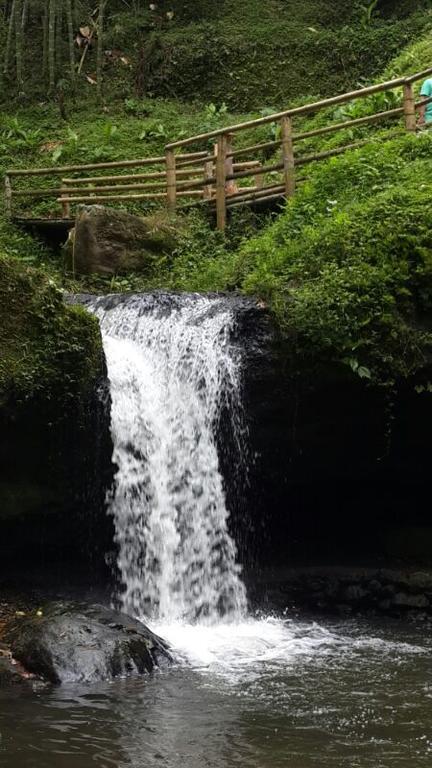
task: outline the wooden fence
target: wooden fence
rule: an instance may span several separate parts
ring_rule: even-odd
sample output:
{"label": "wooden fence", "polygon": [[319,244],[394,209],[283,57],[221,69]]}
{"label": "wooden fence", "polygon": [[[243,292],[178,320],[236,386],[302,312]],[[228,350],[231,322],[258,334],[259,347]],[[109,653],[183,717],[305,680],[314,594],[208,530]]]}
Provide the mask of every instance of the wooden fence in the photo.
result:
{"label": "wooden fence", "polygon": [[[295,151],[297,144],[342,130],[400,120],[402,129],[412,132],[417,131],[416,110],[428,100],[415,103],[414,84],[432,74],[432,68],[409,77],[396,79],[260,118],[191,137],[166,145],[165,156],[132,160],[32,169],[11,169],[5,176],[5,197],[6,211],[9,216],[16,216],[16,205],[28,201],[43,200],[55,204],[39,219],[56,217],[69,221],[74,216],[76,205],[102,203],[150,203],[166,206],[170,212],[176,211],[180,204],[202,202],[215,208],[218,229],[225,229],[228,209],[254,202],[292,197],[302,179],[297,169],[344,152],[360,145],[370,138],[309,154]],[[402,90],[399,106],[341,122],[335,121],[330,108],[391,91]],[[242,133],[270,125],[278,126],[274,140],[247,145],[243,139],[239,148],[234,145]],[[321,111],[328,124],[309,130],[295,130],[295,121]],[[39,189],[33,186],[34,179],[45,177]],[[267,166],[263,159],[265,155],[271,158]],[[194,151],[184,152],[186,147]]]}

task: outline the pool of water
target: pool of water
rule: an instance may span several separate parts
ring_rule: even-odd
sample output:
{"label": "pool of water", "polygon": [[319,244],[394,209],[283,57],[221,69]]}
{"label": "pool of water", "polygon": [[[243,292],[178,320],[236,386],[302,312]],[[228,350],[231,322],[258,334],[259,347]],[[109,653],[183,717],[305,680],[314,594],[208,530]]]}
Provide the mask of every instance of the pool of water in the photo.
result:
{"label": "pool of water", "polygon": [[154,627],[175,647],[176,665],[143,679],[88,686],[65,685],[58,688],[18,687],[0,690],[0,765],[12,768],[89,768],[100,767],[136,768],[376,768],[429,768],[432,764],[432,634],[429,626],[387,621],[318,621],[264,618],[213,627],[172,625]]}

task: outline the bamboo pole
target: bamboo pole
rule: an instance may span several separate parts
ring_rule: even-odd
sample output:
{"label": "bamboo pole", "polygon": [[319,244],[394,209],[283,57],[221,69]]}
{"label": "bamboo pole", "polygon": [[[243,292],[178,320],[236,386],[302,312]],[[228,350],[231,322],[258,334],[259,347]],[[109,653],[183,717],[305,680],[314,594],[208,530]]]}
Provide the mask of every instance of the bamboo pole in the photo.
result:
{"label": "bamboo pole", "polygon": [[240,179],[243,178],[255,177],[259,175],[264,175],[266,174],[280,171],[284,169],[284,163],[278,163],[271,166],[262,166],[258,168],[251,170],[247,170],[228,175],[226,178],[227,181]]}
{"label": "bamboo pole", "polygon": [[403,115],[404,111],[403,107],[378,113],[371,116],[350,120],[340,123],[332,124],[332,125],[317,129],[296,134],[293,134],[293,142],[305,139],[323,135],[345,129],[386,119],[390,119],[394,117]]}
{"label": "bamboo pole", "polygon": [[[129,174],[110,176],[84,177],[80,178],[64,178],[62,181],[67,184],[77,184],[75,185],[98,183],[109,183],[122,182],[164,179],[166,178],[166,171],[138,174]],[[189,170],[177,170],[176,174],[178,178],[186,178],[197,177],[201,170],[202,169],[193,169]]]}
{"label": "bamboo pole", "polygon": [[[103,194],[106,192],[120,192],[138,190],[158,191],[160,190],[166,193],[167,189],[166,181],[153,184],[139,183],[135,184],[113,185],[78,187],[67,186],[66,188],[57,189],[57,193],[69,192],[71,194],[90,194]],[[203,184],[201,179],[196,182],[195,187]],[[184,184],[183,189],[189,188],[189,183]]]}
{"label": "bamboo pole", "polygon": [[176,160],[174,152],[170,150],[166,150],[166,186],[167,208],[170,213],[174,213],[176,208],[176,186],[177,182],[176,175]]}
{"label": "bamboo pole", "polygon": [[275,149],[281,145],[281,140],[276,140],[278,141],[273,141],[252,145],[248,147],[235,150],[231,153],[231,156],[236,157],[256,151],[273,148]]}
{"label": "bamboo pole", "polygon": [[267,185],[261,189],[255,188],[257,187],[244,188],[240,190],[236,193],[227,198],[227,206],[229,206],[232,201],[236,201],[237,199],[241,199],[253,196],[257,194],[261,194],[265,195],[277,191],[282,193],[285,189],[285,185],[281,183],[277,184]]}
{"label": "bamboo pole", "polygon": [[[57,198],[57,202],[61,203],[65,202],[70,203],[94,203],[110,201],[157,200],[166,200],[166,193],[160,192],[161,193],[139,194],[113,195],[101,196],[103,195],[89,196],[81,196],[61,197]],[[176,197],[185,197],[202,196],[202,190],[192,190],[190,191],[181,191],[176,193]]]}
{"label": "bamboo pole", "polygon": [[216,200],[217,222],[217,228],[222,231],[225,229],[226,223],[226,159],[228,139],[226,133],[219,136],[217,144],[216,171]]}
{"label": "bamboo pole", "polygon": [[404,107],[405,125],[407,132],[415,132],[417,127],[416,114],[415,99],[414,95],[413,86],[411,83],[405,83],[403,87]]}
{"label": "bamboo pole", "polygon": [[59,166],[31,169],[8,169],[7,174],[14,177],[23,176],[46,175],[54,175],[66,173],[96,170],[101,169],[135,167],[149,165],[157,165],[165,162],[165,157],[157,157],[155,158],[149,158],[120,161],[114,161],[92,164],[75,165],[65,166]]}
{"label": "bamboo pole", "polygon": [[182,155],[176,155],[177,164],[177,168],[185,168],[200,165],[206,162],[214,159],[213,155],[206,154],[202,157],[194,159],[192,158],[189,160],[178,160]]}
{"label": "bamboo pole", "polygon": [[275,194],[282,196],[285,194],[285,185],[281,185],[278,187],[274,187],[269,190],[266,188],[262,190],[258,190],[253,192],[249,195],[242,195],[234,196],[227,200],[227,207],[229,208],[235,205],[240,202],[245,202],[252,201],[260,199],[264,199],[269,196]]}
{"label": "bamboo pole", "polygon": [[295,162],[293,144],[293,134],[292,121],[290,117],[284,117],[281,121],[282,151],[283,167],[284,175],[285,193],[287,198],[293,197],[295,193]]}

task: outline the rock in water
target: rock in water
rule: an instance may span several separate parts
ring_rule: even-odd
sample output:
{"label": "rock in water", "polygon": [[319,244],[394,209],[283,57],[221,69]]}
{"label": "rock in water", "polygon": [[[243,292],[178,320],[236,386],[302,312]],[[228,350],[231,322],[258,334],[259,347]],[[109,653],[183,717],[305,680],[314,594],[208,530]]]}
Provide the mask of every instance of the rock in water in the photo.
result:
{"label": "rock in water", "polygon": [[108,275],[138,272],[149,275],[159,268],[161,263],[176,247],[176,226],[163,215],[140,217],[121,211],[96,205],[82,207],[78,213],[74,229],[70,236],[66,249],[75,271],[82,274],[98,273]]}
{"label": "rock in water", "polygon": [[125,615],[100,606],[85,606],[68,603],[54,604],[43,615],[14,621],[5,638],[10,645],[13,656],[29,671],[54,684],[69,682],[91,682],[147,673],[171,660],[167,644],[139,622]]}

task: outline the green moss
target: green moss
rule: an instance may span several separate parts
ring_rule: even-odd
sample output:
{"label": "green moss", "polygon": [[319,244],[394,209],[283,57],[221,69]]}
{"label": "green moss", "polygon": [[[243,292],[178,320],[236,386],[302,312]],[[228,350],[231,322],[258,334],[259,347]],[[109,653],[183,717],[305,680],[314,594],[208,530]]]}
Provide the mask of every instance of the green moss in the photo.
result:
{"label": "green moss", "polygon": [[80,307],[68,307],[63,302],[63,296],[52,280],[39,271],[24,267],[19,262],[0,257],[0,405],[23,403],[30,400],[42,401],[46,410],[55,412],[59,415],[68,404],[89,395],[103,368],[101,337],[97,321]]}

